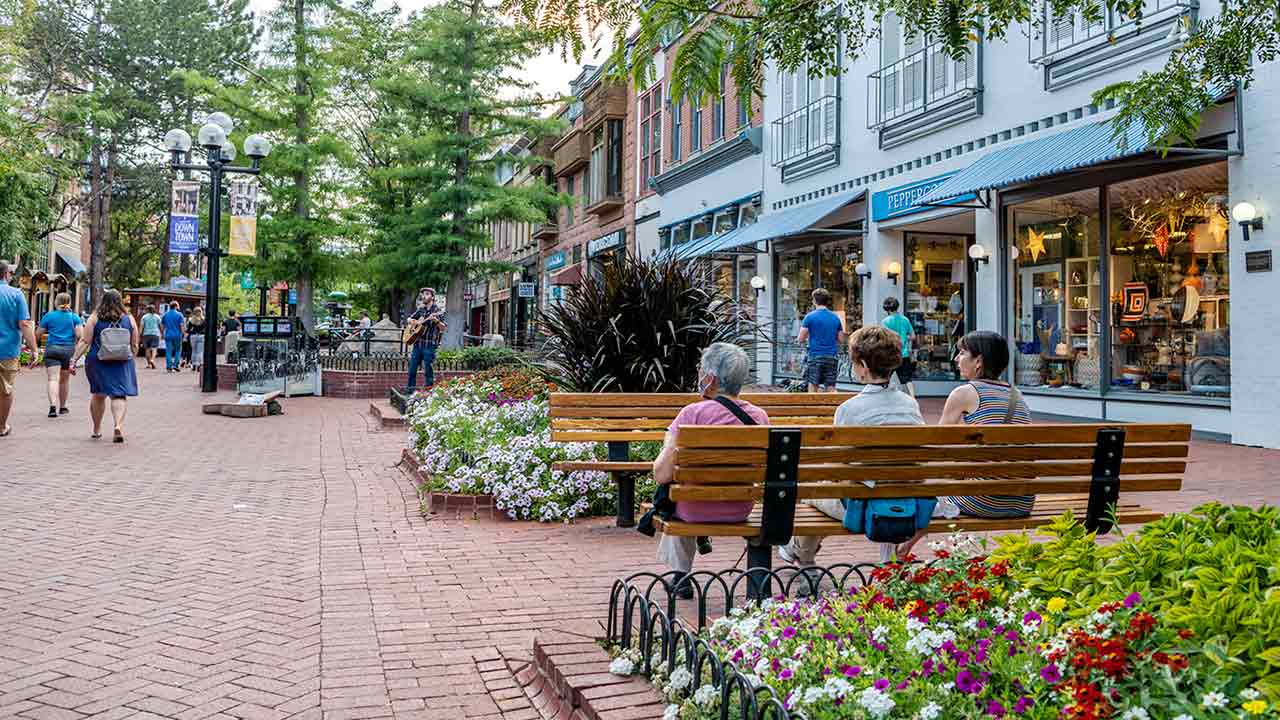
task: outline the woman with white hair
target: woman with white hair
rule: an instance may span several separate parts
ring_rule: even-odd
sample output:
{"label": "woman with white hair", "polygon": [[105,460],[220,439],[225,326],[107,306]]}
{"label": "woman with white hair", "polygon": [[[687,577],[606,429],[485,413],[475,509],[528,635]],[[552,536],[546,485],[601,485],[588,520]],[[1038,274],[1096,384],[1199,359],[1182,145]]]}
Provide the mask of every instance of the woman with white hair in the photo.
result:
{"label": "woman with white hair", "polygon": [[[669,426],[662,449],[654,464],[654,475],[661,495],[674,478],[676,444],[679,427],[686,425],[769,425],[769,419],[766,411],[738,397],[751,372],[747,351],[730,343],[714,343],[703,351],[698,371],[698,392],[704,399],[684,407]],[[753,503],[749,501],[686,501],[675,503],[670,517],[689,522],[741,522],[749,516]],[[686,575],[691,571],[695,550],[710,552],[709,541],[705,538],[663,536],[658,545],[658,559]],[[676,586],[679,597],[690,598],[693,594],[691,584],[684,582]]]}

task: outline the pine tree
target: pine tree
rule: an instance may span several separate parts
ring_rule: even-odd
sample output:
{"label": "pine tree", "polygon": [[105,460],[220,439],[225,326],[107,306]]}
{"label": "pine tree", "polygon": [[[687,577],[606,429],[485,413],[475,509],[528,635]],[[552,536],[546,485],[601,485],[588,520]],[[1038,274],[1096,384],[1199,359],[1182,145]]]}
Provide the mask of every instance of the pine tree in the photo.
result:
{"label": "pine tree", "polygon": [[394,278],[402,290],[424,285],[446,286],[446,346],[460,346],[464,317],[463,294],[470,266],[469,251],[489,244],[488,227],[497,221],[540,223],[560,200],[553,188],[539,182],[515,187],[497,184],[497,163],[535,163],[532,155],[495,157],[495,151],[503,142],[534,141],[558,131],[558,122],[539,117],[542,102],[531,93],[531,85],[515,77],[518,70],[545,46],[542,35],[504,22],[496,9],[478,0],[452,0],[411,17],[404,31],[401,55],[373,85],[385,106],[373,127],[383,149],[382,165],[367,173],[369,196],[377,214],[369,256],[382,277]]}

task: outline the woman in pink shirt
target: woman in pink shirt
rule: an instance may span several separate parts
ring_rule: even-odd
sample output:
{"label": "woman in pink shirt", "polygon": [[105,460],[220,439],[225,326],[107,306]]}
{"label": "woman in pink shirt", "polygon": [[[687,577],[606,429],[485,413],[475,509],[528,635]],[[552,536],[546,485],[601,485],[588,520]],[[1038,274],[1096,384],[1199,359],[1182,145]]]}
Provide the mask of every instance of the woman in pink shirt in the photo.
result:
{"label": "woman in pink shirt", "polygon": [[[686,425],[740,425],[745,424],[768,425],[770,420],[765,410],[737,398],[750,373],[749,359],[745,349],[729,343],[716,343],[703,350],[698,373],[698,392],[705,399],[684,407],[669,426],[662,450],[654,463],[655,480],[660,485],[669,485],[674,479],[676,444],[678,429]],[[691,522],[741,522],[749,516],[753,505],[752,501],[687,501],[677,503],[673,518]],[[686,575],[691,571],[697,543],[694,537],[675,537],[664,535],[658,543],[658,559]],[[692,588],[687,582],[677,586],[680,597],[692,597]],[[741,417],[749,418],[752,422],[746,424]]]}

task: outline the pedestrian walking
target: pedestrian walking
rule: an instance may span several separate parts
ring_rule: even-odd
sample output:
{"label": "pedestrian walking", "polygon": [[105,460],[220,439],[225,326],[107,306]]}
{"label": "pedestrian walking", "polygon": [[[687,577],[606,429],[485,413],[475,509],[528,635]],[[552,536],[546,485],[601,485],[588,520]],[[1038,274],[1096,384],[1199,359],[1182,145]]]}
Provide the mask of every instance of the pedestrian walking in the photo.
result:
{"label": "pedestrian walking", "polygon": [[190,337],[187,330],[187,326],[190,322],[191,318],[191,310],[183,311],[184,322],[181,349],[181,360],[179,368],[180,370],[191,366],[191,346]]}
{"label": "pedestrian walking", "polygon": [[222,336],[225,337],[227,333],[240,331],[241,324],[237,316],[237,312],[233,309],[228,311],[228,315],[222,324]]}
{"label": "pedestrian walking", "polygon": [[71,295],[64,292],[55,297],[55,310],[47,313],[40,319],[38,339],[45,339],[43,364],[46,368],[49,405],[48,417],[55,418],[69,412],[68,405],[71,371],[71,360],[82,331],[83,320],[71,310]]}
{"label": "pedestrian walking", "polygon": [[156,369],[155,358],[162,339],[161,326],[161,316],[157,314],[155,305],[147,305],[145,314],[141,318],[142,345],[146,356],[147,368]]}
{"label": "pedestrian walking", "polygon": [[187,323],[187,335],[191,350],[191,366],[194,371],[199,371],[203,364],[206,320],[202,308],[197,306],[192,313]]}
{"label": "pedestrian walking", "polygon": [[[90,411],[93,439],[101,438],[101,425],[109,399],[114,425],[114,443],[124,443],[123,427],[127,411],[127,398],[138,395],[135,365],[133,359],[136,354],[140,337],[132,318],[125,309],[119,291],[105,289],[97,308],[86,323],[72,359],[73,373],[76,362],[82,357],[87,358],[85,369],[91,392]],[[166,335],[166,346],[177,346],[181,337],[171,340]],[[177,315],[175,307],[170,310]]]}
{"label": "pedestrian walking", "polygon": [[408,383],[407,387],[410,395],[416,390],[418,366],[423,366],[425,388],[430,389],[434,384],[434,374],[433,365],[436,353],[446,326],[443,318],[444,312],[435,304],[435,291],[431,288],[422,288],[419,292],[417,308],[410,317],[408,323],[413,330],[410,335],[413,346],[409,367]]}
{"label": "pedestrian walking", "polygon": [[9,285],[14,270],[6,261],[0,261],[0,437],[8,436],[12,430],[8,420],[14,397],[16,378],[19,371],[21,343],[25,342],[32,354],[31,367],[38,366],[39,351],[25,296],[20,290]]}
{"label": "pedestrian walking", "polygon": [[810,297],[815,308],[804,317],[797,339],[798,344],[807,344],[806,380],[809,392],[835,392],[838,375],[838,363],[837,356],[844,339],[844,327],[841,318],[830,310],[831,293],[823,288],[816,288]]}
{"label": "pedestrian walking", "polygon": [[178,372],[180,368],[182,346],[184,333],[185,319],[182,313],[178,309],[179,305],[177,301],[172,301],[168,309],[162,317],[162,325],[166,356],[166,372]]}
{"label": "pedestrian walking", "polygon": [[915,390],[913,381],[915,372],[915,363],[913,359],[913,348],[915,337],[913,323],[900,312],[900,301],[895,297],[890,297],[885,299],[882,306],[887,316],[882,322],[882,326],[896,333],[900,338],[902,345],[902,362],[895,371],[895,376],[902,387],[910,396],[915,397]]}

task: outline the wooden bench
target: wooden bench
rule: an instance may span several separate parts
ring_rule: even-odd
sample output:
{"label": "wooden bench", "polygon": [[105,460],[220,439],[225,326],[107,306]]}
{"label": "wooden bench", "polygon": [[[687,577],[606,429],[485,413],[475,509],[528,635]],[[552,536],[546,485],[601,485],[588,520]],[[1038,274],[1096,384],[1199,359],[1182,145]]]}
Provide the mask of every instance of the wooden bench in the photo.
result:
{"label": "wooden bench", "polygon": [[[562,462],[554,464],[552,468],[563,471],[601,471],[610,473],[617,487],[618,512],[617,523],[619,527],[630,527],[635,525],[634,476],[652,471],[652,462],[630,460],[630,442],[663,441],[668,426],[682,408],[701,399],[692,393],[551,393],[550,398],[551,440],[558,442],[606,442],[608,450],[607,460]],[[744,393],[741,398],[764,409],[769,416],[773,427],[794,427],[831,424],[837,406],[854,395],[850,393]]]}
{"label": "wooden bench", "polygon": [[[1179,491],[1185,471],[1191,428],[1183,424],[1096,425],[1092,424],[1037,425],[947,426],[809,427],[798,429],[710,426],[680,428],[671,497],[677,501],[756,501],[751,517],[743,523],[697,523],[672,520],[657,523],[664,532],[678,536],[728,536],[748,539],[748,568],[772,568],[772,546],[786,544],[794,536],[827,536],[848,534],[840,522],[799,501],[807,499],[1011,495],[1036,495],[1035,508],[1029,517],[997,519],[934,519],[930,531],[1024,529],[1046,524],[1070,509],[1092,530],[1108,532],[1114,519],[1121,524],[1149,522],[1163,514],[1120,497],[1120,493]],[[877,481],[875,488],[865,486],[864,479]]]}

